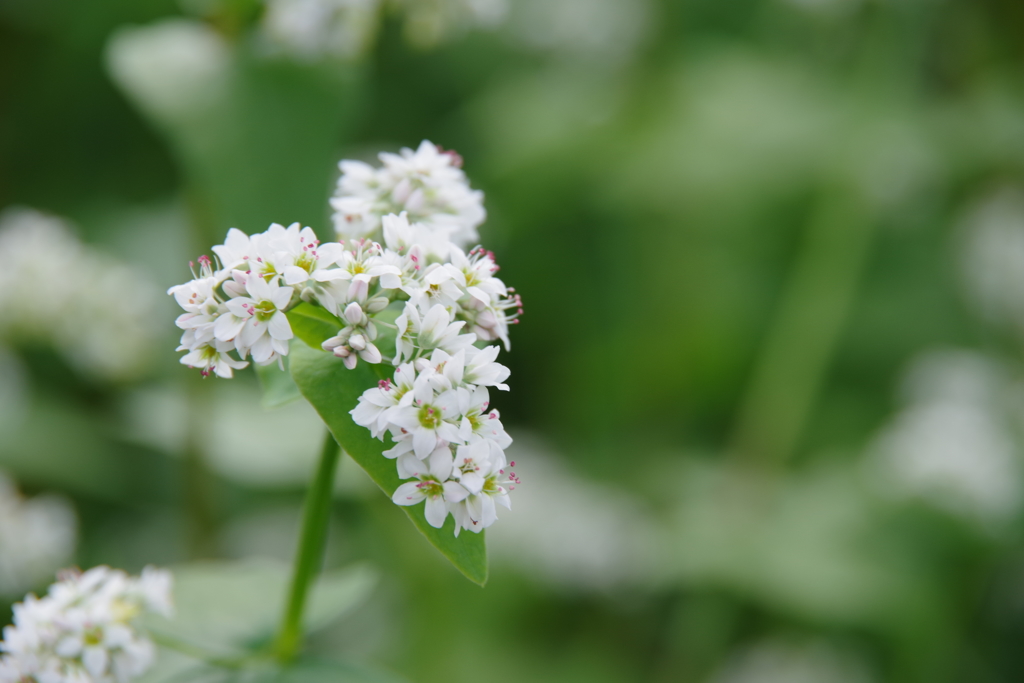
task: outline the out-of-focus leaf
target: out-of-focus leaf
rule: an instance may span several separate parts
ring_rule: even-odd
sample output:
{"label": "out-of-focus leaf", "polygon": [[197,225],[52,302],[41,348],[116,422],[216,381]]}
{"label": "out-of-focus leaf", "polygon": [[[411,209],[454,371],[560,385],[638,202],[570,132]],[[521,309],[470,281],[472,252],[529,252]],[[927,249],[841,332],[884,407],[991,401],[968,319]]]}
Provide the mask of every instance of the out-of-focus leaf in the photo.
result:
{"label": "out-of-focus leaf", "polygon": [[344,325],[342,321],[328,312],[324,308],[307,303],[303,303],[288,311],[287,316],[292,329],[296,336],[308,345],[319,350],[323,341],[336,335]]}
{"label": "out-of-focus leaf", "polygon": [[[174,593],[177,613],[174,618],[150,617],[146,625],[160,638],[173,639],[197,647],[214,655],[227,657],[236,656],[269,640],[275,631],[283,606],[290,574],[289,567],[283,563],[265,561],[201,562],[176,568]],[[373,571],[365,566],[356,566],[323,575],[314,588],[308,604],[305,629],[312,631],[325,627],[359,604],[371,591],[376,579]]]}
{"label": "out-of-focus leaf", "polygon": [[241,671],[226,679],[230,683],[398,683],[403,680],[389,673],[368,669],[345,662],[309,659],[296,661],[293,665],[283,668],[269,667],[259,670]]}
{"label": "out-of-focus leaf", "polygon": [[[328,353],[297,343],[291,347],[291,371],[296,383],[305,397],[316,409],[337,441],[353,460],[361,466],[390,498],[400,483],[393,461],[382,456],[386,444],[374,438],[366,428],[354,423],[349,411],[357,405],[358,398],[366,389],[375,385],[378,380],[370,365],[361,362],[354,370],[348,370],[340,359]],[[449,516],[441,530],[430,526],[425,519],[423,506],[403,506],[413,523],[441,553],[472,581],[481,585],[486,582],[488,570],[484,534],[465,533],[456,538],[454,534],[454,519]]]}
{"label": "out-of-focus leaf", "polygon": [[284,369],[279,368],[276,363],[256,366],[256,372],[263,390],[262,407],[269,409],[276,408],[287,404],[301,397],[301,393],[295,384],[288,369],[288,357],[283,357]]}

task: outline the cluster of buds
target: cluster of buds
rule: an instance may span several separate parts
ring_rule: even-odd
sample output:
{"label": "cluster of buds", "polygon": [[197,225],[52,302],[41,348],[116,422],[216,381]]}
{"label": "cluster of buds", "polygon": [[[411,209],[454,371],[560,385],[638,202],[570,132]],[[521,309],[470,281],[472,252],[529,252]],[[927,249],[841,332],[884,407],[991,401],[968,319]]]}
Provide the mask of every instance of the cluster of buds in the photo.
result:
{"label": "cluster of buds", "polygon": [[[463,528],[478,532],[496,520],[495,505],[505,505],[517,479],[506,467],[504,451],[511,442],[495,410],[489,409],[489,387],[507,391],[508,368],[496,362],[499,340],[507,350],[510,346],[508,330],[522,312],[522,299],[498,278],[494,254],[478,246],[464,252],[484,216],[481,192],[469,189],[457,154],[443,151],[426,141],[414,152],[406,148],[398,155],[382,154],[383,169],[352,161],[340,162],[343,173],[333,200],[337,241],[321,244],[312,229],[273,224],[266,232],[250,236],[232,228],[224,244],[213,248],[217,260],[202,257],[193,280],[168,290],[185,311],[176,321],[184,331],[179,349],[187,352],[182,363],[225,378],[251,361],[265,366],[287,355],[293,334],[286,312],[301,301],[317,304],[337,318],[338,332],[319,343],[353,369],[362,362],[394,366],[394,377],[366,390],[352,411],[354,419],[382,440],[388,433],[395,446],[384,454],[395,459],[400,477],[410,480],[396,491],[393,501],[404,506],[426,501],[427,521],[439,528],[452,513],[457,535]],[[394,354],[387,358],[382,350],[394,347]]]}

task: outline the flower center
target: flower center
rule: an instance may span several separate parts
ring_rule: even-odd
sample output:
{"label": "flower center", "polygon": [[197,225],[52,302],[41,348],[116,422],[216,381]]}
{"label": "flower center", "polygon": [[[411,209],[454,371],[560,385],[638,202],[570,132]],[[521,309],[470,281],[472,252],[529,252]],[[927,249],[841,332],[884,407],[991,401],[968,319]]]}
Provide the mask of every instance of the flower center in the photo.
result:
{"label": "flower center", "polygon": [[433,406],[425,405],[420,408],[419,415],[420,424],[425,428],[431,430],[435,430],[440,424],[442,420],[441,411]]}
{"label": "flower center", "polygon": [[254,308],[254,314],[257,319],[262,322],[268,321],[274,314],[277,310],[272,301],[265,300],[258,303]]}
{"label": "flower center", "polygon": [[427,496],[432,498],[443,495],[443,485],[435,479],[429,476],[416,484],[417,489]]}
{"label": "flower center", "polygon": [[315,268],[316,260],[309,252],[305,252],[296,259],[295,265],[303,269],[308,273],[312,273]]}

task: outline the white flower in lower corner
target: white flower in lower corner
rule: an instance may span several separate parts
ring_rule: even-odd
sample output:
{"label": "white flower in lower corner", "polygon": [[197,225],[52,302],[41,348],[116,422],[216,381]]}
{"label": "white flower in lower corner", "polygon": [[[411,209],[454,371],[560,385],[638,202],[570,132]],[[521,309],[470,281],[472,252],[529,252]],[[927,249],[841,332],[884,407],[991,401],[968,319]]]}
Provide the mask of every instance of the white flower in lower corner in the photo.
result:
{"label": "white flower in lower corner", "polygon": [[449,504],[456,504],[466,498],[468,491],[458,482],[448,480],[453,466],[450,450],[445,446],[434,450],[425,461],[408,454],[400,459],[400,469],[417,480],[404,483],[397,488],[392,498],[396,504],[406,506],[414,505],[426,500],[425,515],[428,523],[435,528],[442,527],[449,511]]}
{"label": "white flower in lower corner", "polygon": [[84,573],[68,571],[41,599],[31,595],[14,607],[14,624],[5,628],[0,649],[5,653],[0,660],[0,683],[59,683],[125,683],[145,673],[154,661],[155,646],[138,626],[139,617],[147,611],[171,617],[171,576],[167,571],[147,568],[139,579],[108,567],[97,567]]}

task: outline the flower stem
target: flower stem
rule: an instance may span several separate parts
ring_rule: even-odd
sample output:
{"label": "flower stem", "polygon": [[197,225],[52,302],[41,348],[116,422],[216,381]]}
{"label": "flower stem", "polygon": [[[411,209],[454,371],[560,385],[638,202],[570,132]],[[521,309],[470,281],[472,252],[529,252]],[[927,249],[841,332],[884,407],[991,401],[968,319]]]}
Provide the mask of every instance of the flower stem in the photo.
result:
{"label": "flower stem", "polygon": [[292,661],[300,648],[303,636],[303,616],[310,587],[321,567],[326,543],[335,471],[339,460],[340,448],[331,434],[327,432],[324,441],[316,474],[306,498],[300,540],[296,555],[288,598],[275,645],[275,656],[283,663]]}

